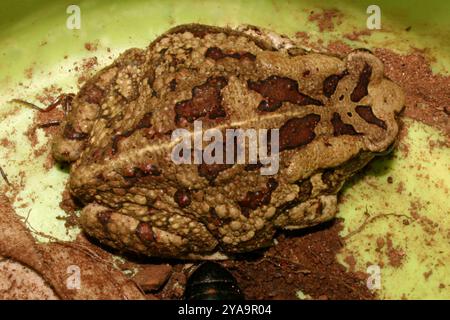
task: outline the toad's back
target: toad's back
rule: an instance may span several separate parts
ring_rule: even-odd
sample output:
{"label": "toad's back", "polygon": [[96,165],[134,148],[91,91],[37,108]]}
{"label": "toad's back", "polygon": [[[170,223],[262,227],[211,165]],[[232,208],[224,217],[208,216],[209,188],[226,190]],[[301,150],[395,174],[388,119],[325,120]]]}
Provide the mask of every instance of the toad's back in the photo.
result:
{"label": "toad's back", "polygon": [[[355,51],[343,59],[323,54],[303,52],[284,38],[281,47],[273,35],[251,27],[244,32],[198,25],[187,25],[174,28],[157,39],[145,50],[131,49],[87,82],[75,98],[61,134],[54,142],[53,154],[57,159],[71,162],[70,191],[86,205],[82,212],[81,223],[88,233],[114,247],[154,256],[171,256],[178,257],[248,251],[266,245],[272,238],[276,228],[299,228],[319,223],[333,217],[336,211],[336,195],[346,178],[366,164],[376,154],[386,151],[396,138],[398,127],[395,116],[403,106],[403,94],[397,86],[383,76],[383,66],[377,58],[365,51]],[[280,160],[278,173],[271,176],[261,176],[258,165],[234,164],[175,164],[170,158],[174,145],[170,136],[176,128],[184,128],[192,132],[195,120],[201,121],[203,128],[279,129]]]}

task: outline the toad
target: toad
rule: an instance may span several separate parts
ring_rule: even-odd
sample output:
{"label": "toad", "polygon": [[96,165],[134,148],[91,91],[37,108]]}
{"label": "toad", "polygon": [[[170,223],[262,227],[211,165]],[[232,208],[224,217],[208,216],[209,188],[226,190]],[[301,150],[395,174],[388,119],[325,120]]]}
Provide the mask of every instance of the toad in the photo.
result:
{"label": "toad", "polygon": [[[306,51],[287,38],[255,27],[243,27],[237,30],[195,24],[178,26],[164,33],[144,49],[130,49],[86,82],[71,102],[70,110],[52,146],[53,155],[57,160],[71,163],[69,189],[84,205],[80,215],[80,223],[84,231],[101,242],[116,249],[150,256],[201,259],[219,259],[233,254],[251,251],[271,244],[276,230],[305,228],[333,219],[337,210],[337,194],[346,179],[366,165],[373,157],[387,153],[395,143],[399,128],[397,117],[403,106],[404,97],[400,87],[385,77],[382,62],[367,50],[356,50],[344,57]],[[273,175],[262,175],[259,169],[265,164],[176,163],[170,159],[174,144],[171,133],[181,128],[193,133],[195,121],[201,121],[204,129],[279,129],[279,170]]]}

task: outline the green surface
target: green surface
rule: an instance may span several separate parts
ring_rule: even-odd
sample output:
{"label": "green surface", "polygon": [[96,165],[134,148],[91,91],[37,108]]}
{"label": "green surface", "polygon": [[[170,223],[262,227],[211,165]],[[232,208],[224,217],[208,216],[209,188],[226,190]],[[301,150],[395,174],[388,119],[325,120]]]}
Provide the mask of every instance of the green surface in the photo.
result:
{"label": "green surface", "polygon": [[[291,36],[299,31],[308,31],[313,41],[320,38],[326,41],[342,38],[342,34],[364,29],[367,17],[366,10],[371,1],[332,1],[325,5],[318,1],[186,1],[77,1],[81,8],[82,30],[67,30],[66,25],[66,8],[73,1],[23,1],[1,1],[0,28],[0,135],[19,142],[14,151],[0,146],[0,165],[7,171],[11,181],[16,184],[22,182],[25,187],[15,205],[17,212],[26,218],[33,228],[63,239],[69,239],[76,234],[76,229],[67,234],[63,221],[57,219],[63,212],[58,205],[67,173],[55,166],[48,173],[42,168],[47,154],[37,157],[30,156],[31,147],[24,133],[31,122],[34,111],[25,109],[10,115],[18,107],[8,103],[10,99],[18,97],[35,102],[35,95],[54,83],[70,93],[77,90],[77,73],[73,72],[74,63],[88,57],[97,56],[100,68],[108,63],[122,51],[130,47],[144,47],[157,35],[176,24],[197,22],[233,26],[244,23],[259,25]],[[450,298],[450,270],[444,266],[450,259],[450,212],[448,200],[450,150],[441,148],[429,149],[428,142],[443,139],[436,130],[416,122],[408,121],[408,137],[401,143],[409,145],[408,155],[398,149],[392,157],[376,160],[365,176],[353,179],[345,188],[339,215],[345,219],[344,235],[357,229],[365,219],[365,211],[372,217],[385,212],[393,215],[374,220],[359,233],[351,237],[341,255],[342,260],[352,253],[358,260],[357,269],[365,273],[367,264],[385,263],[381,268],[382,288],[379,293],[382,298]],[[377,1],[382,13],[382,30],[371,34],[367,43],[344,41],[355,46],[384,47],[406,53],[412,47],[423,49],[433,62],[434,70],[446,74],[450,69],[450,41],[450,1]],[[314,23],[306,22],[310,11],[321,8],[338,8],[344,15],[342,22],[331,32],[322,35]],[[389,266],[386,256],[375,251],[376,238],[384,236],[391,231],[393,244],[405,254],[402,265],[396,269]],[[400,215],[411,216],[410,201],[417,201],[423,205],[418,214],[428,218],[439,226],[437,233],[431,238],[422,224],[415,222],[405,225]],[[90,52],[84,48],[85,42],[99,42],[98,51]],[[400,180],[406,184],[401,195],[395,191]],[[39,130],[39,146],[47,143],[43,132]],[[426,280],[423,274],[431,270],[432,274]],[[388,175],[394,179],[392,184],[386,183]],[[27,76],[29,67],[33,70],[32,78]],[[426,245],[427,240],[433,242],[431,246]]]}
{"label": "green surface", "polygon": [[[382,297],[402,298],[403,294],[409,299],[435,298],[450,299],[450,291],[449,286],[450,274],[447,263],[450,259],[450,207],[448,201],[448,194],[450,183],[449,167],[450,149],[429,148],[430,141],[439,141],[443,139],[436,130],[420,123],[407,120],[408,135],[390,157],[374,160],[363,176],[358,175],[347,184],[342,193],[343,202],[340,206],[340,216],[344,218],[346,227],[341,235],[345,236],[363,224],[367,213],[370,219],[377,216],[359,233],[349,238],[346,246],[339,258],[343,259],[350,254],[355,256],[359,270],[366,270],[367,265],[379,264],[381,268]],[[378,237],[384,239],[385,243],[382,253],[386,250],[386,233],[392,233],[393,248],[404,254],[401,266],[394,268],[390,266],[388,257],[376,250]],[[417,205],[417,212],[420,222],[412,214],[414,210],[412,203]],[[439,227],[431,228],[430,223],[437,223]],[[446,288],[439,288],[439,284],[446,284]],[[388,183],[388,177],[392,177],[392,183]],[[432,271],[426,280],[425,274]],[[437,233],[431,235],[430,230]],[[407,145],[408,151],[403,147]]]}

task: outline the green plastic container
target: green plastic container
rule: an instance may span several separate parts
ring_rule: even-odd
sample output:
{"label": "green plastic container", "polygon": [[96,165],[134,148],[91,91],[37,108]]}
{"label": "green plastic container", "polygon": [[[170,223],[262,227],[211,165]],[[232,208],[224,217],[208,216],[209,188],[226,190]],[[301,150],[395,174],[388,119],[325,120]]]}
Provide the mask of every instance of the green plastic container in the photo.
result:
{"label": "green plastic container", "polygon": [[[70,30],[66,27],[67,9],[72,1],[28,0],[14,1],[2,0],[0,15],[0,135],[18,142],[16,149],[12,151],[0,145],[0,165],[6,170],[12,182],[22,181],[25,187],[14,204],[18,214],[26,217],[33,228],[62,239],[72,239],[79,231],[73,230],[67,234],[63,221],[57,219],[63,212],[58,206],[68,173],[57,166],[46,172],[43,167],[47,154],[34,158],[30,143],[24,134],[33,119],[33,110],[21,108],[9,102],[14,97],[36,102],[35,96],[48,86],[55,85],[70,93],[77,90],[77,79],[73,63],[94,56],[98,57],[98,69],[106,65],[121,52],[130,47],[144,47],[158,35],[174,25],[194,22],[225,26],[234,26],[245,23],[264,27],[289,35],[304,31],[311,35],[311,41],[322,39],[326,42],[342,38],[343,34],[364,29],[368,15],[365,11],[372,1],[335,1],[331,2],[309,1],[160,1],[119,0],[99,1],[76,1],[81,10],[81,30]],[[366,218],[365,211],[372,217],[369,224],[346,241],[346,245],[339,257],[344,265],[346,256],[352,255],[357,259],[356,269],[365,273],[369,265],[379,264],[381,273],[381,288],[378,292],[380,298],[431,298],[450,299],[450,233],[449,174],[450,152],[448,148],[428,149],[429,140],[438,141],[446,139],[439,131],[421,123],[405,119],[409,127],[408,136],[401,142],[409,145],[408,155],[397,149],[393,156],[375,160],[370,171],[361,178],[355,178],[347,184],[342,194],[346,200],[340,206],[339,216],[345,220],[344,236],[358,229]],[[450,1],[404,1],[376,1],[381,9],[382,30],[367,37],[367,47],[383,47],[406,53],[412,46],[424,50],[433,61],[433,71],[447,74],[450,69]],[[343,21],[328,33],[320,33],[316,24],[307,21],[310,12],[334,7],[343,13]],[[388,262],[388,257],[377,252],[377,238],[386,236],[387,231],[392,234],[391,239],[396,252],[404,255],[400,267],[394,268]],[[410,218],[410,204],[414,200],[427,205],[420,213],[438,226],[432,238],[422,224]],[[48,143],[42,131],[38,130],[38,147]],[[87,51],[84,45],[88,42],[99,45],[95,52]],[[402,195],[395,191],[400,180],[404,182]],[[384,217],[372,218],[381,213],[389,213]],[[344,39],[350,45],[363,45]],[[417,168],[419,163],[423,166],[420,173]],[[20,178],[21,171],[25,172],[25,177]],[[392,176],[394,183],[386,182]],[[432,245],[427,245],[427,240],[432,240]],[[411,222],[405,226],[405,219]]]}

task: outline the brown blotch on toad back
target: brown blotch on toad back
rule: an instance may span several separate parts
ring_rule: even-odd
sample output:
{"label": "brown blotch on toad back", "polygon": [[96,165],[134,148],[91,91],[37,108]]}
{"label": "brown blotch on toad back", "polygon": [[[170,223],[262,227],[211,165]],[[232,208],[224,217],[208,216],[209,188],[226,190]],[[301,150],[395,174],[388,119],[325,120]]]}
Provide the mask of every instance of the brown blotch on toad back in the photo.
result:
{"label": "brown blotch on toad back", "polygon": [[273,178],[269,178],[266,184],[266,186],[263,190],[255,191],[257,192],[248,191],[246,195],[242,200],[238,201],[238,203],[241,208],[242,214],[247,217],[249,216],[249,211],[256,209],[262,205],[266,205],[270,203],[271,197],[272,192],[278,187],[278,182]]}
{"label": "brown blotch on toad back", "polygon": [[190,205],[191,201],[191,196],[189,191],[187,190],[182,190],[180,189],[175,192],[174,197],[175,202],[179,205],[180,208],[184,208]]}
{"label": "brown blotch on toad back", "polygon": [[351,94],[350,97],[352,102],[359,102],[362,98],[368,94],[368,86],[371,76],[372,72],[372,68],[369,64],[365,63],[363,69],[359,75],[359,78],[357,84]]}
{"label": "brown blotch on toad back", "polygon": [[254,61],[256,60],[256,56],[249,52],[225,52],[220,49],[221,48],[215,47],[211,47],[206,50],[205,55],[206,58],[210,58],[217,61],[228,57],[231,58],[239,60],[247,60]]}
{"label": "brown blotch on toad back", "polygon": [[120,134],[118,134],[114,135],[112,139],[111,152],[114,155],[118,150],[119,143],[121,139],[129,137],[136,131],[142,129],[151,128],[152,124],[151,123],[152,113],[150,112],[145,114],[144,115],[135,127]]}
{"label": "brown blotch on toad back", "polygon": [[[234,152],[232,164],[228,164],[226,163],[222,164],[218,163],[209,164],[203,163],[198,166],[198,171],[199,175],[205,178],[213,185],[214,180],[218,175],[221,172],[232,167],[238,160],[238,150],[239,146],[238,143],[238,139],[235,135],[232,141],[228,141],[223,143],[223,150],[226,150],[231,147]],[[263,165],[258,158],[257,163],[253,164],[249,163],[245,164],[244,170],[248,171],[252,171],[262,167]],[[270,155],[270,140],[271,136],[270,133],[270,129],[267,132],[267,151]],[[214,156],[214,150],[212,155]]]}
{"label": "brown blotch on toad back", "polygon": [[[203,163],[198,166],[198,171],[199,175],[207,179],[212,186],[215,178],[217,177],[219,173],[233,166],[233,164],[228,164],[224,163],[224,164],[217,163],[209,164]],[[227,149],[232,147],[234,152],[233,159],[233,163],[237,163],[237,153],[238,149],[237,138],[238,137],[234,136],[232,141],[228,142],[224,142],[223,150],[227,150]],[[214,152],[213,155],[214,157]]]}
{"label": "brown blotch on toad back", "polygon": [[358,105],[355,109],[359,116],[367,122],[371,124],[377,125],[379,127],[386,130],[387,128],[385,121],[382,120],[376,117],[373,111],[371,106]]}
{"label": "brown blotch on toad back", "polygon": [[324,80],[323,85],[323,93],[326,97],[330,98],[334,93],[340,80],[345,76],[348,75],[348,71],[346,69],[343,73],[339,74],[334,74],[329,76]]}
{"label": "brown blotch on toad back", "polygon": [[290,119],[284,123],[281,127],[279,131],[279,150],[282,151],[287,149],[291,149],[305,145],[311,142],[316,136],[314,130],[316,126],[319,122],[321,117],[317,114],[309,114],[304,117],[300,118],[294,118]]}
{"label": "brown blotch on toad back", "polygon": [[135,232],[139,239],[144,243],[150,243],[154,241],[155,240],[151,225],[149,223],[145,222],[140,222],[136,228]]}
{"label": "brown blotch on toad back", "polygon": [[271,76],[265,80],[255,81],[248,80],[248,88],[257,92],[267,99],[261,101],[258,107],[258,111],[274,111],[281,107],[283,102],[289,102],[300,106],[311,105],[323,106],[322,102],[306,95],[300,92],[299,90],[297,81],[286,77]]}
{"label": "brown blotch on toad back", "polygon": [[347,135],[359,135],[359,133],[355,130],[353,126],[349,124],[347,124],[343,122],[339,113],[335,112],[332,117],[331,122],[333,126],[334,132],[334,136]]}
{"label": "brown blotch on toad back", "polygon": [[203,163],[199,165],[198,166],[198,174],[206,179],[211,183],[217,177],[219,173],[231,167],[233,165],[227,164],[215,164],[217,163],[209,164]]}
{"label": "brown blotch on toad back", "polygon": [[222,118],[226,116],[225,110],[222,106],[222,99],[221,90],[228,84],[228,80],[224,77],[220,76],[218,77],[210,77],[204,84],[197,86],[192,89],[192,97],[193,98],[176,103],[175,108],[176,117],[175,120],[178,125],[182,119],[186,119],[188,122],[192,122],[198,118],[208,115],[210,119]]}

